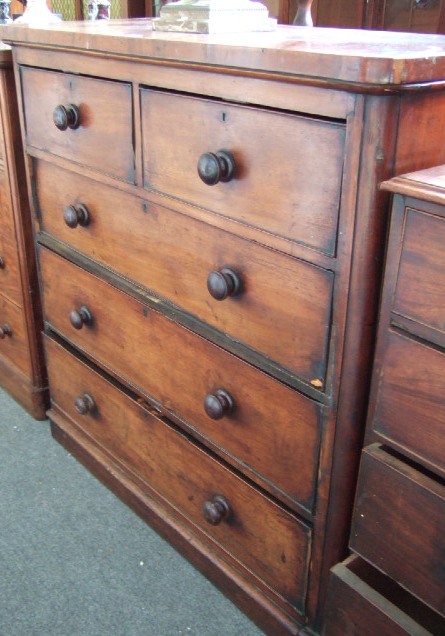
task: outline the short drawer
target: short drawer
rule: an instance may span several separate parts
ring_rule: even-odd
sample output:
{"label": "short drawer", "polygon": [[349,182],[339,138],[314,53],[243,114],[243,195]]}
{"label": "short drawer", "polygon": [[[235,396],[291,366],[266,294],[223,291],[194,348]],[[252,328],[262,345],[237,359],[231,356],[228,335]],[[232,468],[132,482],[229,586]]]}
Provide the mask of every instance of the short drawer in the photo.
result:
{"label": "short drawer", "polygon": [[377,445],[370,445],[362,455],[350,540],[350,548],[441,615],[445,615],[445,535],[444,531],[445,495],[445,486],[386,452]]}
{"label": "short drawer", "polygon": [[161,419],[148,408],[129,397],[92,369],[79,361],[53,340],[46,338],[45,343],[53,409],[65,414],[110,454],[139,476],[162,498],[191,523],[215,544],[214,549],[224,552],[301,612],[305,601],[311,538],[310,528],[266,497]]}
{"label": "short drawer", "polygon": [[445,252],[443,247],[445,243],[445,219],[422,211],[407,208],[405,214],[405,220],[398,273],[393,305],[394,312],[437,331],[443,336],[445,332]]}
{"label": "short drawer", "polygon": [[7,300],[0,295],[0,355],[7,358],[20,370],[28,376],[31,372],[31,366],[27,332],[25,320],[22,309],[14,303]]}
{"label": "short drawer", "polygon": [[[165,208],[114,190],[98,183],[63,171],[40,161],[37,168],[37,182],[43,229],[107,266],[149,289],[250,348],[307,382],[315,381],[317,387],[325,387],[332,303],[333,274],[304,261],[284,255]],[[81,203],[89,212],[88,224],[69,228],[64,221],[65,206],[77,207]],[[219,294],[228,296],[218,301]],[[233,280],[239,289],[231,287]]]}
{"label": "short drawer", "polygon": [[[51,327],[115,374],[147,394],[217,450],[273,492],[308,509],[313,508],[321,431],[322,407],[316,403],[179,325],[141,303],[42,247],[40,251],[45,316]],[[92,316],[84,325],[80,319],[86,307]],[[71,311],[76,311],[74,317],[79,329],[73,327],[70,321]]]}
{"label": "short drawer", "polygon": [[[169,194],[223,215],[314,248],[331,255],[335,253],[338,217],[345,150],[345,122],[324,120],[283,112],[278,112],[195,97],[146,89],[141,92],[144,175],[145,187]],[[229,152],[234,162],[233,176],[228,172],[220,169],[217,154],[221,151]],[[202,180],[197,168],[199,161],[201,174],[206,179],[220,179],[211,187]]]}
{"label": "short drawer", "polygon": [[331,570],[322,636],[442,636],[445,632],[445,621],[377,571],[353,555],[342,563],[337,564]]}
{"label": "short drawer", "polygon": [[382,440],[398,447],[402,452],[408,451],[411,456],[425,464],[430,468],[439,469],[445,476],[445,354],[441,351],[390,330],[386,336],[386,344],[378,384],[372,421],[372,428]]}
{"label": "short drawer", "polygon": [[[123,180],[133,183],[135,178],[133,136],[132,89],[130,84],[21,66],[19,71],[22,86],[27,147],[30,152],[35,148],[93,168]],[[78,123],[70,123],[65,130],[60,130],[53,121],[54,111],[58,106],[66,109],[73,105],[78,111]],[[61,116],[61,126],[68,122]]]}

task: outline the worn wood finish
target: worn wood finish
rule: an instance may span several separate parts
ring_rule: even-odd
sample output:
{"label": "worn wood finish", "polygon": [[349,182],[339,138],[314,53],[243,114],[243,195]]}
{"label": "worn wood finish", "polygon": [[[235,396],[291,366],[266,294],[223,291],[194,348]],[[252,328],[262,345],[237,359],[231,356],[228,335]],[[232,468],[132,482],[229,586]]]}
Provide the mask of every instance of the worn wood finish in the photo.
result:
{"label": "worn wood finish", "polygon": [[443,517],[445,506],[445,490],[444,486],[382,450],[379,446],[370,445],[362,456],[350,541],[350,548],[374,565],[441,614],[445,614],[444,578],[445,574],[442,556],[445,549],[443,527]]}
{"label": "worn wood finish", "polygon": [[[219,551],[223,545],[228,557],[240,562],[239,566],[255,573],[262,583],[271,586],[280,597],[302,612],[306,593],[308,556],[310,548],[310,528],[244,482],[183,436],[174,432],[148,409],[127,397],[52,341],[47,341],[47,349],[50,381],[54,388],[52,395],[53,408],[59,410],[78,422],[80,427],[122,462],[140,475],[158,495],[166,499],[173,508],[192,522]],[[230,510],[228,518],[214,525],[209,524],[203,516],[203,503],[212,500],[215,494],[221,494],[229,502]],[[74,406],[75,398],[87,392],[94,400],[94,409],[80,417]],[[51,377],[58,378],[62,373],[64,381],[51,382]]]}
{"label": "worn wood finish", "polygon": [[[109,411],[111,439],[99,431],[89,436],[82,424],[92,416],[86,388],[77,396],[80,413],[51,408],[54,434],[149,521],[155,523],[268,633],[311,633],[320,629],[330,566],[344,558],[365,418],[388,212],[388,194],[377,187],[401,167],[445,162],[445,147],[437,141],[445,123],[441,67],[444,62],[436,39],[280,27],[274,34],[199,36],[152,33],[149,22],[114,22],[106,25],[65,23],[55,28],[0,27],[0,36],[13,39],[17,78],[27,69],[79,85],[91,81],[108,93],[107,85],[131,87],[131,139],[135,178],[131,181],[83,157],[63,154],[51,139],[39,146],[28,144],[28,177],[34,195],[47,333],[56,335],[74,358],[84,358],[110,385],[111,405],[131,394],[166,416],[172,466],[181,466],[176,450],[185,433],[204,456],[203,466],[222,466],[230,484],[243,482],[243,493],[253,491],[310,532],[310,548],[286,530],[286,540],[299,546],[299,557],[291,550],[295,582],[307,581],[307,590],[290,606],[276,583],[281,564],[266,575],[254,557],[244,571],[239,554],[226,560],[215,555],[233,554],[232,536],[220,536],[218,550],[213,550],[185,515],[179,525],[164,496],[156,495],[147,476],[122,463],[118,424]],[[108,117],[99,150],[112,165],[121,166],[121,122]],[[297,365],[291,378],[286,359],[314,360],[314,346],[323,359],[324,376]],[[429,118],[430,133],[419,137],[400,115],[412,108],[424,128]],[[20,91],[25,142],[34,89]],[[227,509],[223,499],[210,500],[205,511],[210,519],[224,517]],[[244,295],[236,293],[239,258],[247,275]],[[210,267],[210,293],[229,297],[217,302],[205,289]],[[51,375],[55,392],[64,385],[58,373]],[[101,118],[92,96],[91,121]],[[183,545],[188,526],[194,547]]]}
{"label": "worn wood finish", "polygon": [[[134,182],[134,152],[132,142],[132,99],[131,86],[96,79],[56,73],[49,73],[36,69],[22,67],[20,78],[25,102],[26,142],[29,146],[47,150],[70,160],[91,166],[99,170],[130,182]],[[74,129],[59,130],[53,121],[54,111],[59,104],[67,108],[71,103],[79,108],[79,125]],[[115,153],[107,152],[108,142],[115,149]],[[32,99],[26,96],[32,95]]]}
{"label": "worn wood finish", "polygon": [[[318,388],[325,388],[326,373],[329,345],[333,274],[304,261],[284,256],[258,245],[194,220],[145,200],[129,196],[40,162],[36,171],[36,186],[41,208],[41,228],[105,265],[137,282],[235,339],[244,343]],[[235,295],[219,301],[211,297],[207,283],[209,273],[231,267],[240,280],[240,289]],[[64,220],[65,207],[80,202],[89,209],[89,220],[86,226],[69,227]],[[276,337],[277,319],[289,338],[285,340]],[[288,301],[283,304],[283,295]]]}
{"label": "worn wood finish", "polygon": [[355,556],[351,556],[343,563],[337,565],[331,570],[330,591],[325,617],[325,624],[322,632],[323,636],[393,636],[440,636],[444,631],[445,623],[403,590],[395,585],[388,579]]}
{"label": "worn wood finish", "polygon": [[[255,480],[259,480],[274,492],[279,489],[293,507],[298,504],[312,510],[320,441],[320,410],[314,403],[204,340],[133,299],[42,248],[40,259],[43,277],[43,294],[46,318],[53,328],[104,366],[148,395],[192,429],[224,450],[229,460],[241,462]],[[204,411],[204,398],[219,389],[225,389],[233,398],[235,405],[234,412],[216,423]],[[76,330],[70,322],[70,311],[87,306],[92,316],[92,322]],[[280,431],[279,437],[274,436],[276,429]]]}
{"label": "worn wood finish", "polygon": [[47,400],[46,382],[40,336],[41,318],[35,262],[32,227],[25,176],[25,169],[18,120],[17,101],[12,66],[11,51],[3,44],[0,48],[0,221],[2,228],[0,235],[0,334],[4,334],[6,324],[11,332],[0,339],[0,385],[12,395],[30,414],[39,419],[44,419]]}
{"label": "worn wood finish", "polygon": [[401,451],[409,454],[413,459],[420,460],[427,466],[445,476],[445,446],[443,433],[445,417],[445,405],[443,399],[445,392],[444,374],[445,362],[444,352],[391,331],[387,336],[386,349],[380,373],[380,380],[374,403],[373,432],[377,434],[382,441],[395,445]]}
{"label": "worn wood finish", "polygon": [[[264,110],[143,89],[141,96],[145,187],[175,195],[221,214],[331,254],[335,254],[339,205],[344,156],[345,132],[344,122],[326,121],[284,113],[271,113]],[[203,153],[215,153],[222,149],[231,151],[235,162],[235,172],[232,179],[209,187],[200,180],[197,168],[198,160]],[[186,123],[175,144],[171,144],[165,130],[172,130],[183,117]]]}

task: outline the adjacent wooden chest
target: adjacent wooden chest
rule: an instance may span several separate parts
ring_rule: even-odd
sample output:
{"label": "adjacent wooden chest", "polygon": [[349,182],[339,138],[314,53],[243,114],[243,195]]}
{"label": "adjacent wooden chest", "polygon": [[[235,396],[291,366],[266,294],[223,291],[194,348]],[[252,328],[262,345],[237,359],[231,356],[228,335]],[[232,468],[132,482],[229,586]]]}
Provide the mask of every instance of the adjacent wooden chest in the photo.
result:
{"label": "adjacent wooden chest", "polygon": [[[383,605],[389,604],[388,589],[392,599],[392,606],[383,613],[387,631],[396,617],[403,634],[432,634],[439,636],[445,632],[445,546],[443,529],[445,521],[445,477],[444,345],[444,293],[445,171],[443,166],[395,178],[383,184],[384,188],[395,193],[385,270],[377,345],[365,444],[361,460],[349,544],[361,572],[367,576],[370,569],[386,580],[381,597]],[[336,635],[342,626],[349,625],[345,633],[352,636],[362,634],[358,613],[373,612],[376,596],[363,590],[364,580],[360,573],[345,592],[337,577],[347,571],[348,565],[339,565],[332,573],[329,608],[324,632],[326,636]]]}
{"label": "adjacent wooden chest", "polygon": [[[150,21],[119,22],[102,25],[63,23],[56,28],[27,29],[15,24],[0,32],[14,46],[16,77],[20,92],[23,137],[28,155],[28,177],[33,196],[45,321],[45,348],[50,372],[52,433],[247,612],[268,634],[311,634],[320,628],[330,567],[346,556],[350,514],[364,427],[388,209],[388,195],[377,189],[380,182],[398,172],[445,160],[440,134],[445,122],[445,60],[436,37],[392,40],[381,34],[334,32],[329,42],[320,31],[281,27],[276,33],[234,37],[152,33]],[[430,136],[414,134],[428,128]]]}
{"label": "adjacent wooden chest", "polygon": [[0,45],[0,222],[2,227],[0,234],[0,385],[35,418],[44,420],[48,402],[47,383],[40,336],[42,321],[35,258],[32,221],[29,206],[24,159],[21,141],[11,50],[5,45]]}

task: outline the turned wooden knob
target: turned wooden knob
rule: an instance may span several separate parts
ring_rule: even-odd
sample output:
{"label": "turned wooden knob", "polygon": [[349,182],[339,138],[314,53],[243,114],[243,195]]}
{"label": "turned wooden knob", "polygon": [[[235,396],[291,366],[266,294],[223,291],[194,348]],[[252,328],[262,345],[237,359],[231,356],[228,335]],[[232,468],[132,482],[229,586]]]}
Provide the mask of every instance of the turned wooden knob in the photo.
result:
{"label": "turned wooden knob", "polygon": [[91,324],[92,320],[92,314],[86,306],[82,306],[78,312],[75,308],[69,313],[69,319],[72,326],[76,329],[80,330],[85,325]]}
{"label": "turned wooden knob", "polygon": [[218,420],[225,416],[233,412],[235,405],[233,398],[228,392],[223,389],[219,389],[207,395],[204,400],[204,408],[207,415],[214,420]]}
{"label": "turned wooden knob", "polygon": [[311,7],[313,0],[298,0],[298,7],[296,15],[293,22],[293,25],[300,26],[306,26],[313,27],[313,22],[311,12]]}
{"label": "turned wooden knob", "polygon": [[67,128],[74,129],[78,128],[80,124],[80,115],[79,108],[73,104],[69,104],[68,106],[61,105],[57,105],[53,112],[53,121],[55,125],[59,130],[63,131],[67,129]]}
{"label": "turned wooden knob", "polygon": [[64,213],[64,220],[67,226],[74,229],[79,225],[84,227],[88,225],[90,221],[90,217],[89,212],[86,206],[80,203],[73,205],[69,205],[65,208]]}
{"label": "turned wooden knob", "polygon": [[4,258],[0,256],[0,269],[4,269],[5,267],[5,263]]}
{"label": "turned wooden knob", "polygon": [[4,339],[6,337],[11,337],[12,335],[12,330],[9,324],[5,323],[0,328],[0,339]]}
{"label": "turned wooden knob", "polygon": [[221,521],[228,519],[231,513],[231,509],[229,504],[225,498],[221,495],[214,495],[211,501],[204,502],[202,510],[205,520],[212,525],[217,525],[221,523]]}
{"label": "turned wooden knob", "polygon": [[230,296],[235,296],[239,294],[241,290],[241,281],[237,273],[231,269],[225,267],[217,271],[212,271],[208,274],[207,283],[208,290],[211,296],[216,300],[223,300]]}
{"label": "turned wooden knob", "polygon": [[229,182],[234,176],[236,167],[234,158],[230,152],[222,150],[215,153],[207,152],[200,156],[197,167],[199,176],[203,182],[209,185],[214,185],[220,182]]}
{"label": "turned wooden knob", "polygon": [[81,415],[86,415],[94,411],[95,407],[95,402],[93,398],[89,394],[85,393],[84,395],[76,397],[74,404],[76,411]]}

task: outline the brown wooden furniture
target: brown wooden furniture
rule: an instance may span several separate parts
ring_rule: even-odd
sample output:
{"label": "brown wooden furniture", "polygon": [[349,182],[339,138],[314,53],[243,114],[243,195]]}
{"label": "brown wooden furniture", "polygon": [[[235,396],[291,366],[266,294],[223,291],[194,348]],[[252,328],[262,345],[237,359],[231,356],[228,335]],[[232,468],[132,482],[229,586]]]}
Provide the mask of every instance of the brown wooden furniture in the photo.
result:
{"label": "brown wooden furniture", "polygon": [[368,422],[367,444],[362,456],[349,546],[356,556],[333,570],[325,636],[374,634],[375,621],[367,619],[368,631],[364,631],[363,616],[378,614],[378,634],[432,634],[439,636],[445,633],[445,572],[444,568],[445,536],[443,530],[445,522],[445,379],[445,251],[445,166],[390,179],[382,186],[395,194],[384,281],[381,312]]}
{"label": "brown wooden furniture", "polygon": [[344,558],[365,416],[389,197],[377,185],[395,173],[445,161],[441,132],[445,123],[445,58],[441,39],[432,36],[388,37],[385,33],[332,32],[330,42],[321,30],[284,27],[273,33],[208,36],[152,33],[149,20],[101,24],[63,23],[56,28],[3,27],[0,35],[13,44],[22,112],[21,116],[37,224],[52,405],[49,413],[54,436],[185,555],[269,633],[310,633],[320,625],[329,568]]}
{"label": "brown wooden furniture", "polygon": [[11,50],[6,45],[0,45],[0,219],[2,228],[0,235],[0,385],[37,419],[44,419],[48,402],[40,333],[42,325],[35,260],[35,253],[32,232],[32,222],[29,208],[24,159],[20,131]]}
{"label": "brown wooden furniture", "polygon": [[[342,0],[338,2],[332,2],[332,0],[313,0],[311,9],[313,24],[320,27],[335,27],[361,29],[371,29],[425,33],[445,33],[445,0]],[[297,13],[298,7],[298,0],[280,0],[278,16],[282,24],[292,24]],[[266,0],[265,4],[271,4]]]}

